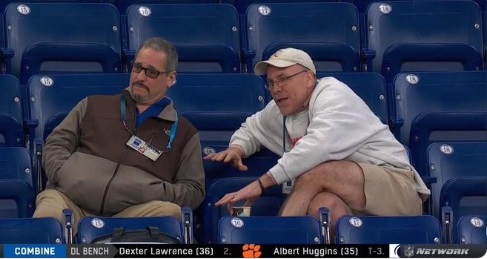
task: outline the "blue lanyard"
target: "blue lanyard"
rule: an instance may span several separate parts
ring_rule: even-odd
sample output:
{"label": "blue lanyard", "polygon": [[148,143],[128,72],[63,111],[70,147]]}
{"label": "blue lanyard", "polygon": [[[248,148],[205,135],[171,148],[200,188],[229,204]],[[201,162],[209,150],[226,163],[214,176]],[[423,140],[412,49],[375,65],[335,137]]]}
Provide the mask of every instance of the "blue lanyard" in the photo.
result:
{"label": "blue lanyard", "polygon": [[[175,121],[170,128],[169,141],[166,148],[167,149],[166,153],[171,151],[173,141],[174,141],[177,129],[178,121],[178,115],[176,112],[176,119]],[[131,131],[128,127],[126,123],[126,100],[124,95],[122,95],[121,98],[121,103],[120,103],[122,122],[124,127],[127,131],[133,135],[135,135],[135,133]]]}
{"label": "blue lanyard", "polygon": [[282,141],[283,145],[283,153],[286,153],[286,141],[287,131],[285,121],[286,123],[286,116],[283,116],[283,138],[282,136],[283,142]]}

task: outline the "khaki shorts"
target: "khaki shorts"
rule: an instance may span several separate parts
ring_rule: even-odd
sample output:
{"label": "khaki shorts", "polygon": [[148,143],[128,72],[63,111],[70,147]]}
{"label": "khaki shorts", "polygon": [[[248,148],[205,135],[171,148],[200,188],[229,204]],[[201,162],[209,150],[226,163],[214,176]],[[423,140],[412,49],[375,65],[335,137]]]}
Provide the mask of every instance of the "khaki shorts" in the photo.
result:
{"label": "khaki shorts", "polygon": [[388,167],[374,165],[362,163],[357,163],[362,169],[364,176],[364,190],[366,201],[366,205],[364,209],[360,211],[350,210],[351,214],[358,215],[396,216],[403,215],[421,215],[423,211],[423,206],[422,201],[417,191],[414,176],[414,172],[410,170]]}

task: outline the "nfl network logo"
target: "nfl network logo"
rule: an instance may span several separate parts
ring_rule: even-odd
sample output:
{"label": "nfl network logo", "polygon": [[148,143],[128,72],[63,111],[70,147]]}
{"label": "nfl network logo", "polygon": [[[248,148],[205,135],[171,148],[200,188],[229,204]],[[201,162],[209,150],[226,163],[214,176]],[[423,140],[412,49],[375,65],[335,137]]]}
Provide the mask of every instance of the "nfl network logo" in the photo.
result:
{"label": "nfl network logo", "polygon": [[398,244],[391,244],[390,247],[390,253],[389,257],[392,258],[411,257],[413,257],[415,253],[414,250],[414,246],[407,245],[403,246],[402,246]]}

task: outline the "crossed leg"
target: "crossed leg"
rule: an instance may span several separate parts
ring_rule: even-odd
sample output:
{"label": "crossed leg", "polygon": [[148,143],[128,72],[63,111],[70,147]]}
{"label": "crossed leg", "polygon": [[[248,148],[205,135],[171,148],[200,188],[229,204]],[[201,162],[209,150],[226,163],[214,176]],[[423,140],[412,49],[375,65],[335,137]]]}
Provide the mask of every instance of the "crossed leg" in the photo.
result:
{"label": "crossed leg", "polygon": [[333,237],[337,218],[350,213],[350,209],[360,211],[365,207],[366,201],[364,190],[364,176],[361,167],[354,162],[346,161],[331,161],[323,163],[308,171],[297,178],[293,190],[289,195],[281,209],[280,216],[300,216],[309,215],[319,218],[318,211],[320,207],[326,207],[330,209],[331,223],[331,233]]}

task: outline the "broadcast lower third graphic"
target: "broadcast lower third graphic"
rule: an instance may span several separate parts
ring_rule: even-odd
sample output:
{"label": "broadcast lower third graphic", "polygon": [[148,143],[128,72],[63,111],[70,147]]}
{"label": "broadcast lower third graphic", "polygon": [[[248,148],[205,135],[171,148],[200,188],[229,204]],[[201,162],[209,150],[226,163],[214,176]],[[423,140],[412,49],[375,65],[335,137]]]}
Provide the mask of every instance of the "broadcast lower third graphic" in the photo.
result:
{"label": "broadcast lower third graphic", "polygon": [[487,245],[476,245],[454,244],[423,245],[407,245],[391,244],[389,251],[389,257],[392,258],[480,258],[486,256],[487,249]]}
{"label": "broadcast lower third graphic", "polygon": [[242,248],[242,254],[244,258],[260,258],[262,254],[262,253],[260,250],[260,245],[250,244],[245,244]]}

